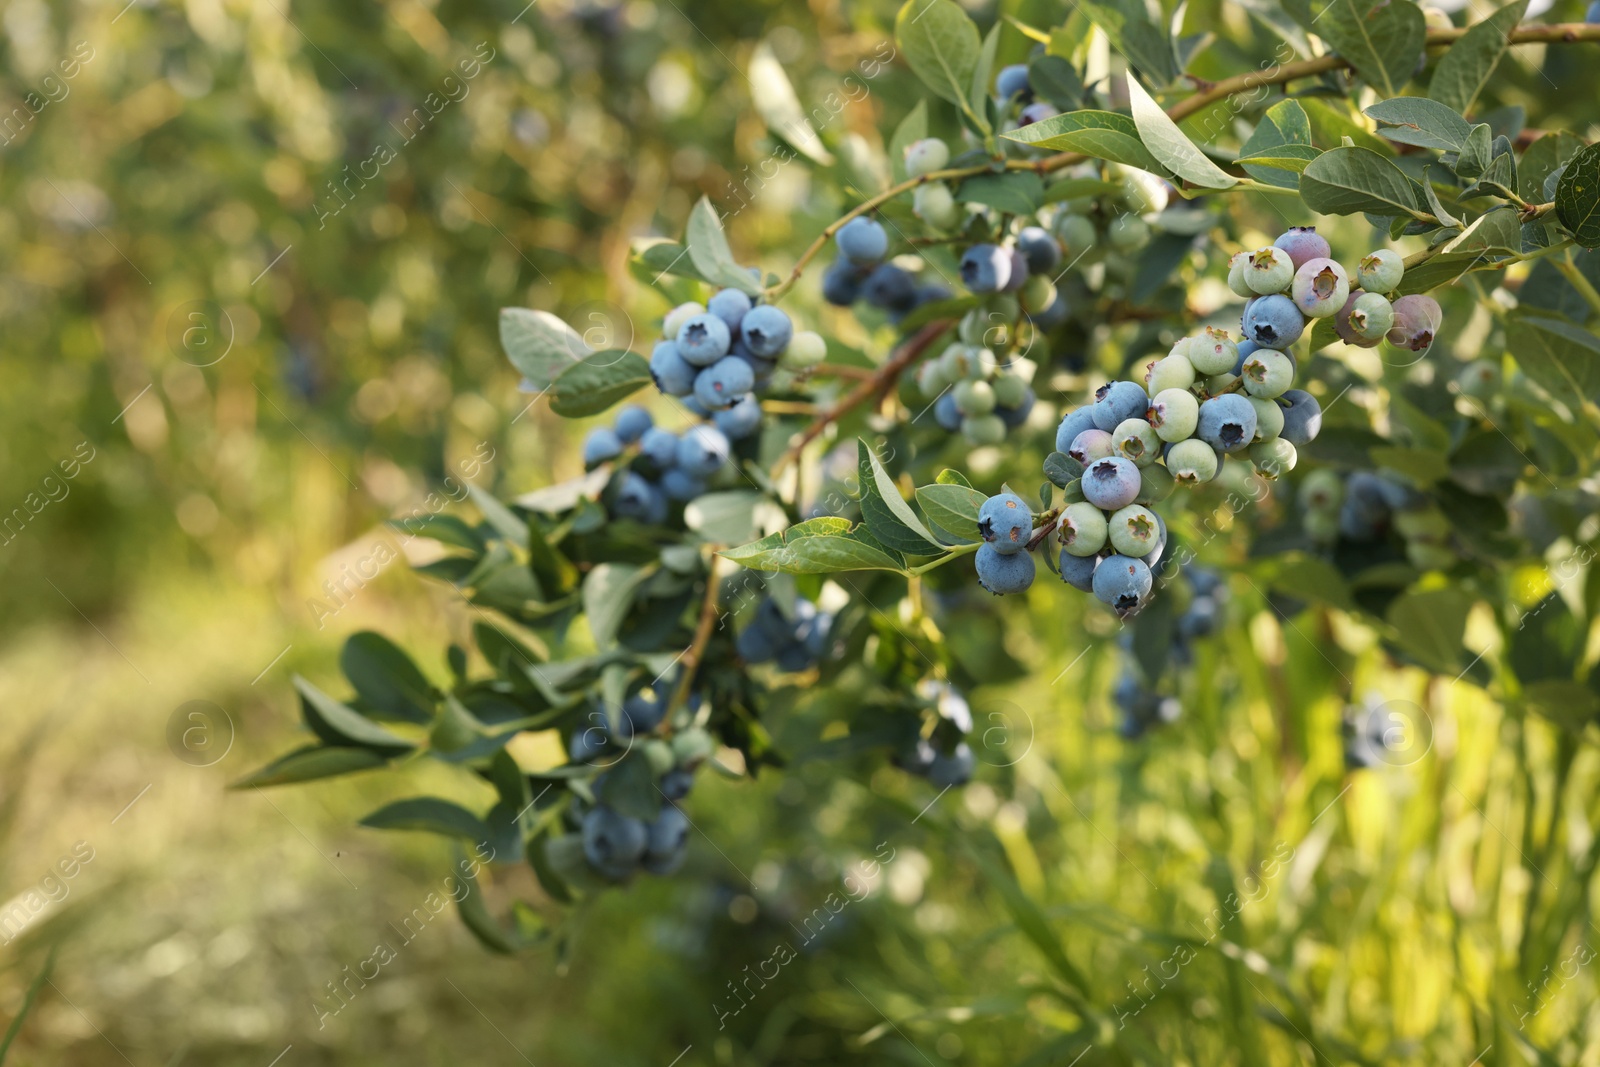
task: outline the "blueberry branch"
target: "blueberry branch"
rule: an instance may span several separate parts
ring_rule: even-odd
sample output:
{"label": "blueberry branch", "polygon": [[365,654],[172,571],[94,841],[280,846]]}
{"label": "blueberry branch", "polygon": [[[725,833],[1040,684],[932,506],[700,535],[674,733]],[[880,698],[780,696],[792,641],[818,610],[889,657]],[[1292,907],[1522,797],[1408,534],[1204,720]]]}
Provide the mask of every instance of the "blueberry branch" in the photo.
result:
{"label": "blueberry branch", "polygon": [[969,544],[950,546],[947,552],[928,563],[909,568],[906,573],[911,576],[919,576],[939,567],[956,558],[976,552],[981,547],[982,541]]}
{"label": "blueberry branch", "polygon": [[706,589],[691,644],[679,659],[680,675],[663,717],[663,722],[669,721],[672,714],[688,700],[695,672],[716,627],[720,593],[718,573],[722,558],[713,547],[706,579]]}

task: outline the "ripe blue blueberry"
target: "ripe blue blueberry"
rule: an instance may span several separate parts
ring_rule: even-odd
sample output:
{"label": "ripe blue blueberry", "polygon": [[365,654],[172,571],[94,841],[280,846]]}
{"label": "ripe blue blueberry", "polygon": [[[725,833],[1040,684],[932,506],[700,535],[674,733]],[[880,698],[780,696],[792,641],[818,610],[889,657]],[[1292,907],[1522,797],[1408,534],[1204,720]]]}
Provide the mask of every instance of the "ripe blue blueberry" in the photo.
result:
{"label": "ripe blue blueberry", "polygon": [[847,307],[854,303],[860,296],[861,285],[865,278],[866,271],[842,257],[830,265],[824,273],[822,284],[822,293],[827,302],[836,306]]}
{"label": "ripe blue blueberry", "polygon": [[1013,97],[1019,95],[1031,98],[1031,89],[1028,70],[1026,64],[1012,64],[1001,69],[996,78],[996,95],[1003,101],[1008,101]]}
{"label": "ripe blue blueberry", "polygon": [[667,501],[662,491],[635,472],[627,471],[618,486],[614,500],[613,511],[617,517],[633,520],[648,524],[658,524],[665,521],[667,514]]}
{"label": "ripe blue blueberry", "polygon": [[1200,407],[1197,430],[1197,436],[1212,448],[1225,453],[1237,452],[1249,446],[1255,435],[1257,422],[1255,411],[1245,397],[1235,393],[1230,393],[1208,399]]}
{"label": "ripe blue blueberry", "polygon": [[697,370],[681,354],[676,344],[671,341],[662,341],[655,345],[650,361],[650,371],[657,388],[664,394],[681,397],[692,391]]}
{"label": "ripe blue blueberry", "polygon": [[1148,409],[1149,398],[1142,386],[1130,381],[1114,381],[1100,388],[1096,394],[1097,400],[1092,409],[1092,419],[1097,428],[1111,432],[1126,419],[1142,417]]}
{"label": "ripe blue blueberry", "polygon": [[1034,579],[1036,567],[1031,554],[1025,551],[1007,554],[1000,551],[995,545],[986,543],[979,547],[975,555],[975,565],[978,578],[983,587],[996,595],[1020,593],[1030,587]]}
{"label": "ripe blue blueberry", "polygon": [[941,428],[952,433],[959,432],[963,416],[958,407],[953,391],[945,391],[934,404],[933,412],[935,420]]}
{"label": "ripe blue blueberry", "polygon": [[1291,298],[1281,294],[1272,294],[1258,298],[1247,305],[1240,324],[1246,337],[1264,348],[1283,349],[1289,347],[1300,337],[1305,325],[1304,317]]}
{"label": "ripe blue blueberry", "polygon": [[1009,284],[1012,263],[1009,251],[993,244],[980,244],[970,247],[962,256],[959,269],[964,284],[974,293],[991,293],[1001,291]]}
{"label": "ripe blue blueberry", "polygon": [[635,736],[651,733],[661,723],[668,703],[663,696],[652,691],[641,690],[626,696],[611,730],[615,740],[625,742]]}
{"label": "ripe blue blueberry", "polygon": [[892,263],[883,263],[873,269],[861,285],[860,296],[873,306],[889,311],[900,312],[909,311],[917,302],[917,289],[915,280],[908,272]]}
{"label": "ripe blue blueberry", "polygon": [[1028,313],[1029,320],[1036,329],[1048,331],[1053,329],[1066,321],[1070,313],[1070,307],[1065,296],[1058,291],[1053,301],[1042,311]]}
{"label": "ripe blue blueberry", "polygon": [[1037,274],[1046,273],[1052,270],[1059,264],[1061,257],[1061,249],[1058,241],[1048,230],[1037,226],[1030,226],[1021,230],[1017,237],[1016,247],[1023,255],[1031,272]]}
{"label": "ripe blue blueberry", "polygon": [[658,468],[665,469],[674,466],[676,462],[678,442],[677,435],[658,427],[652,427],[641,435],[639,442],[641,454],[655,464]]}
{"label": "ripe blue blueberry", "polygon": [[835,238],[841,255],[859,265],[875,264],[883,260],[888,248],[888,236],[883,226],[874,219],[864,216],[856,216],[839,229]]}
{"label": "ripe blue blueberry", "polygon": [[1081,480],[1081,487],[1087,501],[1104,510],[1113,511],[1132,503],[1140,492],[1140,475],[1138,467],[1132,462],[1123,458],[1114,456],[1096,460],[1087,466]]}
{"label": "ripe blue blueberry", "polygon": [[1124,617],[1134,614],[1147,602],[1153,588],[1153,577],[1149,567],[1143,560],[1122,555],[1113,555],[1106,558],[1095,571],[1092,585],[1095,596]]}
{"label": "ripe blue blueberry", "polygon": [[1308,445],[1320,432],[1322,413],[1319,402],[1310,394],[1302,390],[1290,389],[1278,399],[1283,411],[1283,428],[1278,436],[1296,446]]}
{"label": "ripe blue blueberry", "polygon": [[574,730],[568,742],[568,756],[573,763],[584,763],[592,761],[611,749],[610,737],[600,724],[596,723],[582,726]]}
{"label": "ripe blue blueberry", "polygon": [[660,485],[667,498],[674,501],[684,502],[697,498],[706,492],[707,486],[703,478],[674,467],[661,476]]}
{"label": "ripe blue blueberry", "polygon": [[1032,514],[1026,502],[1014,493],[1006,492],[991,497],[979,508],[978,529],[984,541],[994,546],[1000,553],[1009,555],[1024,550],[1033,530]]}
{"label": "ripe blue blueberry", "polygon": [[653,420],[647,410],[637,405],[626,405],[617,412],[614,425],[618,437],[626,444],[638,442],[644,433],[653,427]]}
{"label": "ripe blue blueberry", "polygon": [[1026,258],[1015,248],[1005,250],[1010,262],[1010,268],[1008,277],[1002,288],[1004,292],[1017,292],[1021,290],[1029,279],[1030,273]]}
{"label": "ripe blue blueberry", "polygon": [[1066,414],[1059,425],[1055,441],[1055,451],[1065,454],[1068,452],[1077,436],[1085,430],[1097,428],[1093,415],[1093,405],[1087,405],[1074,409]]}
{"label": "ripe blue blueberry", "polygon": [[766,663],[776,657],[779,641],[758,621],[748,626],[740,632],[735,642],[738,655],[747,663],[752,664]]}
{"label": "ripe blue blueberry", "polygon": [[1083,592],[1093,592],[1093,576],[1102,559],[1098,555],[1080,556],[1071,554],[1064,545],[1059,558],[1059,572],[1064,582]]}
{"label": "ripe blue blueberry", "polygon": [[585,857],[599,872],[616,879],[626,877],[642,856],[647,843],[647,829],[643,822],[620,814],[608,807],[599,804],[588,812],[582,822],[582,838]]}
{"label": "ripe blue blueberry", "polygon": [[750,364],[736,356],[727,356],[700,372],[695,381],[695,397],[705,407],[714,411],[719,411],[728,407],[741,397],[748,395],[754,386],[754,373]]}
{"label": "ripe blue blueberry", "polygon": [[708,366],[728,354],[732,340],[727,324],[717,316],[706,313],[690,318],[681,329],[676,339],[678,351],[683,358],[693,365],[701,367]]}
{"label": "ripe blue blueberry", "polygon": [[762,413],[760,405],[753,395],[746,394],[728,408],[714,413],[712,423],[732,441],[743,440],[756,432],[761,425]]}
{"label": "ripe blue blueberry", "polygon": [[967,742],[960,742],[951,753],[936,752],[928,766],[926,774],[929,781],[936,788],[945,789],[964,785],[971,779],[975,764],[974,754]]}
{"label": "ripe blue blueberry", "polygon": [[1590,24],[1600,24],[1600,0],[1595,0],[1587,7],[1585,18],[1586,22]]}
{"label": "ripe blue blueberry", "polygon": [[1059,110],[1047,102],[1037,101],[1023,108],[1018,119],[1019,126],[1028,126],[1060,114]]}
{"label": "ripe blue blueberry", "polygon": [[671,801],[678,801],[686,798],[692,787],[694,777],[692,771],[681,769],[675,769],[662,776],[659,787],[665,798]]}
{"label": "ripe blue blueberry", "polygon": [[793,327],[789,316],[781,310],[771,305],[762,305],[751,310],[745,317],[741,325],[741,335],[744,342],[753,355],[766,359],[774,359],[781,355],[793,335]]}
{"label": "ripe blue blueberry", "polygon": [[658,875],[671,874],[681,866],[686,856],[690,825],[688,818],[681,810],[669,804],[662,807],[656,819],[648,827],[641,865],[649,872]]}
{"label": "ripe blue blueberry", "polygon": [[1315,232],[1315,227],[1292,227],[1274,241],[1274,246],[1288,253],[1293,265],[1297,270],[1311,259],[1326,258],[1331,255],[1331,248],[1328,242]]}
{"label": "ripe blue blueberry", "polygon": [[585,467],[591,467],[615,458],[621,454],[624,446],[620,436],[610,427],[598,427],[587,433],[582,446],[582,456]]}
{"label": "ripe blue blueberry", "polygon": [[707,303],[708,312],[723,320],[732,335],[737,335],[743,318],[752,308],[752,303],[748,295],[738,289],[726,288],[716,293]]}
{"label": "ripe blue blueberry", "polygon": [[688,474],[708,477],[716,472],[728,460],[730,447],[727,437],[719,430],[712,426],[698,425],[686,431],[680,439],[678,447],[677,466]]}

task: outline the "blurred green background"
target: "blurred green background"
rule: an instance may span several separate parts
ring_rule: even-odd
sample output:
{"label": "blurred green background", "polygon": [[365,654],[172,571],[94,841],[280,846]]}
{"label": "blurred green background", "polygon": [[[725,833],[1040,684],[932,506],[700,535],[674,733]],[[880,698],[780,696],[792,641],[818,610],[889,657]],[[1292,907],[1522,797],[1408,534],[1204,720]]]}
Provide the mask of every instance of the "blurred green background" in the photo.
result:
{"label": "blurred green background", "polygon": [[[727,210],[741,255],[782,270],[843,201],[795,164],[741,209],[740,176],[769,151],[743,72],[753,45],[766,39],[808,102],[822,100],[891,39],[894,4],[536,1],[296,5],[266,0],[62,4],[12,0],[4,6],[0,134],[1,510],[16,518],[1,536],[0,912],[31,911],[0,947],[0,1019],[10,1022],[52,944],[60,953],[12,1052],[18,1064],[623,1063],[1057,1063],[1122,1061],[1106,1036],[1129,1025],[1167,1062],[1433,1061],[1436,1052],[1491,1044],[1538,1000],[1527,1031],[1585,1063],[1599,1057],[1593,975],[1550,980],[1583,939],[1587,892],[1526,923],[1521,907],[1538,880],[1587,887],[1597,848],[1555,827],[1554,806],[1600,779],[1600,760],[1537,720],[1512,720],[1478,689],[1388,671],[1370,636],[1337,623],[1310,635],[1251,604],[1197,667],[1186,730],[1129,747],[1112,735],[1110,624],[1039,595],[1014,612],[1026,680],[973,704],[1026,726],[1026,758],[938,801],[888,768],[806,765],[756,783],[709,782],[696,796],[699,845],[683,875],[605,895],[574,917],[564,949],[512,959],[487,955],[447,909],[332,1016],[329,992],[446,879],[454,857],[432,837],[364,832],[353,820],[387,799],[447,782],[350,779],[287,792],[224,793],[224,786],[296,739],[289,674],[328,679],[344,636],[375,628],[416,649],[439,649],[471,621],[454,598],[396,565],[337,599],[324,588],[370,551],[386,518],[423,506],[474,458],[495,457],[474,480],[509,494],[576,475],[578,428],[527,405],[494,335],[500,306],[544,307],[614,345],[642,347],[665,303],[627,272],[630,239],[674,235],[702,193]],[[1436,726],[1428,760],[1398,772],[1346,778],[1338,729],[1341,687],[1408,695]],[[895,66],[839,114],[828,141],[878,140],[920,92]],[[1116,1014],[1095,1016],[1063,994],[1041,928],[1089,950]],[[1138,1000],[1200,916],[1259,887],[1171,986]],[[882,877],[802,946],[803,921],[875,854]],[[1547,129],[1563,125],[1563,99],[1523,64],[1505,76]],[[1011,908],[985,877],[974,842],[997,843],[1033,904]],[[733,987],[782,943],[800,951],[736,1016]],[[1351,1043],[1314,1049],[1290,974],[1317,988],[1319,1018]],[[201,767],[172,731],[209,730],[218,754]],[[811,301],[800,313],[855,341],[860,328]],[[1058,25],[1068,4],[1016,4],[1027,21]],[[527,872],[506,871],[491,896],[537,893]],[[1530,571],[1519,598],[1534,604],[1552,579]],[[1225,657],[1238,677],[1226,688],[1203,684]],[[1189,20],[1236,16],[1214,3],[1192,5]],[[1220,44],[1219,70],[1255,61]],[[180,706],[198,699],[222,709],[192,720]],[[1339,643],[1342,668],[1315,652]]]}

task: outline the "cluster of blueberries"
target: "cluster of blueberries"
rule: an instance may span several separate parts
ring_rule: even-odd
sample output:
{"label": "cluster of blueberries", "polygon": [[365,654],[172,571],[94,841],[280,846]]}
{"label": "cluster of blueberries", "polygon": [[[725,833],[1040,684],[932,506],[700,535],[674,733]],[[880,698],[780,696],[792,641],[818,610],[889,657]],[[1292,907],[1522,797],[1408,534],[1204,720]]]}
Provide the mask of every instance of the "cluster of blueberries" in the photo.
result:
{"label": "cluster of blueberries", "polygon": [[[1182,706],[1176,697],[1163,694],[1146,682],[1131,658],[1132,634],[1128,633],[1120,639],[1129,658],[1113,691],[1113,701],[1120,713],[1117,732],[1126,740],[1136,740],[1154,726],[1171,723],[1181,716]],[[1179,667],[1187,666],[1193,658],[1192,642],[1215,632],[1221,621],[1228,590],[1217,572],[1191,564],[1183,570],[1192,592],[1189,604],[1176,620],[1171,637],[1170,654],[1172,662]]]}
{"label": "cluster of blueberries", "polygon": [[608,513],[614,516],[656,526],[666,522],[672,502],[684,503],[706,492],[708,479],[728,461],[731,449],[729,435],[717,425],[697,424],[680,434],[655,426],[649,413],[637,405],[620,407],[611,427],[597,427],[584,438],[582,453],[586,468],[616,460],[634,450],[640,460],[614,478],[607,492]]}
{"label": "cluster of blueberries", "polygon": [[[641,686],[631,692],[613,716],[596,706],[568,739],[568,754],[573,763],[609,763],[591,784],[594,796],[604,797],[606,779],[623,760],[646,760],[664,802],[653,822],[627,816],[600,801],[589,803],[575,794],[573,816],[581,833],[585,858],[593,869],[612,881],[624,880],[640,868],[657,875],[671,874],[684,862],[690,822],[676,804],[688,796],[697,767],[712,753],[711,736],[697,726],[675,732],[669,740],[656,735],[666,713],[671,685]],[[688,706],[691,717],[701,701],[692,694]]]}
{"label": "cluster of blueberries", "polygon": [[986,342],[982,310],[973,309],[964,316],[959,331],[960,339],[946,347],[938,358],[926,360],[919,368],[916,381],[925,398],[932,402],[932,415],[942,430],[959,434],[972,445],[999,444],[1009,431],[1024,426],[1036,403],[1036,395],[1030,383],[1037,366],[1032,361],[1016,356],[1002,366],[992,346]]}
{"label": "cluster of blueberries", "polygon": [[1364,545],[1383,540],[1392,530],[1404,540],[1407,560],[1420,570],[1446,570],[1460,560],[1452,544],[1452,531],[1449,519],[1422,493],[1396,476],[1383,472],[1356,471],[1346,477],[1331,469],[1322,468],[1310,473],[1301,484],[1299,495],[1304,530],[1314,539],[1328,544],[1340,539]]}
{"label": "cluster of blueberries", "polygon": [[788,315],[771,304],[753,305],[750,297],[738,289],[719,289],[704,306],[692,302],[675,307],[664,319],[664,339],[656,344],[649,363],[652,376],[660,392],[680,398],[697,413],[714,419],[734,440],[747,436],[760,425],[760,410],[753,394],[769,387],[780,365],[798,370],[814,366],[826,356],[824,338],[812,331],[795,332]]}
{"label": "cluster of blueberries", "polygon": [[971,779],[975,766],[975,756],[970,746],[964,739],[973,729],[972,713],[966,699],[948,682],[925,679],[918,685],[917,694],[931,708],[933,724],[932,736],[919,736],[909,749],[895,757],[894,762],[908,773],[924,778],[941,790],[966,784]]}
{"label": "cluster of blueberries", "polygon": [[[839,256],[824,273],[822,283],[824,299],[835,306],[848,307],[860,301],[884,311],[894,323],[922,305],[948,299],[952,293],[941,285],[919,283],[917,275],[888,260],[889,237],[882,224],[866,216],[856,216],[840,228],[835,235]],[[949,197],[948,187],[934,183],[924,188],[939,188]],[[949,159],[946,148],[943,159]],[[942,142],[932,141],[942,148]],[[952,200],[951,211],[956,211]]]}
{"label": "cluster of blueberries", "polygon": [[833,621],[832,613],[820,611],[809,599],[797,598],[791,617],[774,597],[763,597],[756,610],[754,618],[736,638],[736,651],[747,664],[775,662],[782,671],[797,672],[807,670],[820,662],[828,650]]}

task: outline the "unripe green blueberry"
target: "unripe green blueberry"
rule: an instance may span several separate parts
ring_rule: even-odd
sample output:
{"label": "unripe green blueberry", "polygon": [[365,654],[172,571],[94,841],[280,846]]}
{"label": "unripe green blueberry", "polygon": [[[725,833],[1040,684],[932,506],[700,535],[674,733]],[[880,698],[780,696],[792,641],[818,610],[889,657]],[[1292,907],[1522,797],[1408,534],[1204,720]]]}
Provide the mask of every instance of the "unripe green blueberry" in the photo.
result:
{"label": "unripe green blueberry", "polygon": [[1255,442],[1275,439],[1281,434],[1284,424],[1283,411],[1275,399],[1252,396],[1248,398],[1257,415]]}
{"label": "unripe green blueberry", "polygon": [[788,346],[780,358],[781,363],[799,369],[813,367],[824,360],[827,351],[825,339],[817,332],[806,330],[794,334]]}
{"label": "unripe green blueberry", "polygon": [[1120,423],[1112,434],[1114,452],[1132,460],[1138,467],[1147,467],[1159,457],[1162,443],[1153,426],[1142,418],[1130,418]]}
{"label": "unripe green blueberry", "polygon": [[652,738],[645,741],[641,747],[646,760],[653,774],[658,777],[673,769],[676,765],[676,758],[669,743],[659,738]]}
{"label": "unripe green blueberry", "polygon": [[1010,294],[1002,293],[992,295],[988,298],[987,305],[988,311],[987,320],[991,325],[998,322],[1011,323],[1015,322],[1021,314],[1021,306],[1016,296]]}
{"label": "unripe green blueberry", "polygon": [[694,302],[689,302],[678,306],[668,313],[663,323],[663,335],[669,339],[676,339],[683,326],[689,320],[706,313],[704,305]]}
{"label": "unripe green blueberry", "polygon": [[928,360],[919,365],[916,377],[918,389],[925,398],[931,400],[938,398],[951,384],[943,373],[943,366],[941,360]]}
{"label": "unripe green blueberry", "polygon": [[1058,539],[1068,553],[1075,556],[1086,557],[1096,554],[1104,547],[1108,536],[1108,524],[1105,514],[1092,504],[1081,501],[1069,505],[1063,510],[1057,525]]}
{"label": "unripe green blueberry", "polygon": [[1230,257],[1227,281],[1228,288],[1237,296],[1248,299],[1256,295],[1255,290],[1248,285],[1246,279],[1246,271],[1250,262],[1250,253],[1241,251]]}
{"label": "unripe green blueberry", "polygon": [[1327,468],[1319,468],[1308,473],[1301,482],[1298,497],[1301,507],[1309,513],[1328,513],[1336,516],[1343,501],[1344,493],[1344,482],[1334,470]]}
{"label": "unripe green blueberry", "polygon": [[1442,9],[1429,5],[1422,5],[1421,10],[1424,17],[1426,29],[1431,30],[1449,30],[1454,28],[1454,24],[1450,15]]}
{"label": "unripe green blueberry", "polygon": [[1191,438],[1173,445],[1166,458],[1166,466],[1179,485],[1191,486],[1209,481],[1216,476],[1220,464],[1216,453],[1209,444],[1197,438]]}
{"label": "unripe green blueberry", "polygon": [[1244,271],[1244,279],[1247,286],[1257,295],[1280,293],[1289,287],[1294,275],[1293,263],[1288,253],[1274,246],[1269,246],[1249,254],[1248,261]]}
{"label": "unripe green blueberry", "polygon": [[935,229],[946,230],[955,227],[960,220],[961,212],[948,186],[941,182],[931,182],[916,188],[913,194],[913,210],[916,216]]}
{"label": "unripe green blueberry", "polygon": [[977,380],[967,380],[956,385],[954,391],[955,402],[959,411],[968,416],[984,416],[990,414],[996,406],[996,398],[993,388],[987,381]]}
{"label": "unripe green blueberry", "polygon": [[1171,495],[1175,487],[1175,481],[1169,470],[1161,464],[1154,464],[1140,469],[1141,487],[1135,503],[1149,506],[1162,501]]}
{"label": "unripe green blueberry", "polygon": [[990,381],[997,406],[1014,409],[1024,402],[1029,388],[1028,382],[1016,374],[999,373]]}
{"label": "unripe green blueberry", "polygon": [[1269,440],[1261,441],[1249,446],[1248,455],[1258,471],[1267,479],[1275,479],[1292,470],[1297,462],[1297,451],[1291,443],[1281,438],[1276,438]]}
{"label": "unripe green blueberry", "polygon": [[1160,392],[1153,398],[1148,414],[1148,420],[1161,440],[1168,442],[1182,441],[1192,437],[1198,424],[1199,400],[1187,389],[1168,389]]}
{"label": "unripe green blueberry", "polygon": [[1218,395],[1232,387],[1238,377],[1231,372],[1214,375],[1207,379],[1205,386],[1206,393],[1210,395]]}
{"label": "unripe green blueberry", "polygon": [[1208,376],[1231,373],[1238,362],[1238,352],[1237,345],[1226,331],[1213,327],[1207,327],[1203,332],[1188,339],[1186,347],[1187,356],[1197,375]]}
{"label": "unripe green blueberry", "polygon": [[984,343],[984,337],[989,325],[984,312],[982,308],[973,308],[964,314],[958,326],[958,336],[960,341],[968,345],[980,345]]}
{"label": "unripe green blueberry", "polygon": [[1097,239],[1097,232],[1094,224],[1089,218],[1076,214],[1070,214],[1057,217],[1054,227],[1057,238],[1061,242],[1066,262],[1071,263],[1095,246]]}
{"label": "unripe green blueberry", "polygon": [[1108,237],[1113,248],[1121,252],[1130,253],[1141,249],[1150,241],[1150,229],[1148,223],[1138,216],[1129,214],[1120,216],[1112,221],[1108,230]]}
{"label": "unripe green blueberry", "polygon": [[1117,510],[1107,519],[1108,538],[1113,548],[1123,555],[1137,558],[1148,555],[1155,547],[1161,532],[1155,514],[1142,505],[1132,504]]}
{"label": "unripe green blueberry", "polygon": [[1301,313],[1309,318],[1321,318],[1331,316],[1342,309],[1349,295],[1350,288],[1345,269],[1334,260],[1327,258],[1309,259],[1297,269],[1291,283],[1291,296]]}
{"label": "unripe green blueberry", "polygon": [[1149,395],[1153,396],[1170,389],[1188,389],[1193,385],[1196,377],[1195,368],[1187,357],[1181,354],[1172,354],[1152,363],[1145,376],[1146,387]]}
{"label": "unripe green blueberry", "polygon": [[1363,340],[1375,342],[1382,339],[1392,326],[1394,319],[1394,309],[1387,297],[1378,292],[1364,292],[1354,301],[1348,317],[1349,329]]}
{"label": "unripe green blueberry", "polygon": [[1037,313],[1047,309],[1056,299],[1056,287],[1048,276],[1041,274],[1032,274],[1028,279],[1020,293],[1020,305],[1026,310]]}
{"label": "unripe green blueberry", "polygon": [[924,138],[907,145],[904,151],[905,168],[908,177],[915,178],[944,169],[950,160],[950,151],[945,142],[937,138]]}
{"label": "unripe green blueberry", "polygon": [[679,767],[693,767],[712,755],[715,750],[715,743],[708,732],[697,726],[675,733],[670,743],[671,749]]}
{"label": "unripe green blueberry", "polygon": [[1404,263],[1399,254],[1389,249],[1379,249],[1364,257],[1358,264],[1357,279],[1360,288],[1373,293],[1389,293],[1399,286],[1404,274]]}
{"label": "unripe green blueberry", "polygon": [[977,361],[976,349],[967,344],[957,344],[948,345],[938,360],[943,378],[948,382],[952,383],[968,379]]}
{"label": "unripe green blueberry", "polygon": [[1479,399],[1488,399],[1499,391],[1502,379],[1501,371],[1495,364],[1486,360],[1477,360],[1468,364],[1457,376],[1456,383],[1462,394]]}
{"label": "unripe green blueberry", "polygon": [[969,443],[976,445],[995,445],[1004,441],[1006,433],[1005,422],[998,416],[990,414],[963,418],[960,432]]}
{"label": "unripe green blueberry", "polygon": [[1339,533],[1339,516],[1337,511],[1328,512],[1312,511],[1304,514],[1302,521],[1302,527],[1308,536],[1317,542],[1326,543],[1336,540]]}
{"label": "unripe green blueberry", "polygon": [[1292,386],[1295,372],[1294,364],[1286,354],[1275,350],[1262,348],[1255,351],[1244,362],[1241,373],[1245,390],[1251,397],[1270,398],[1280,396]]}

